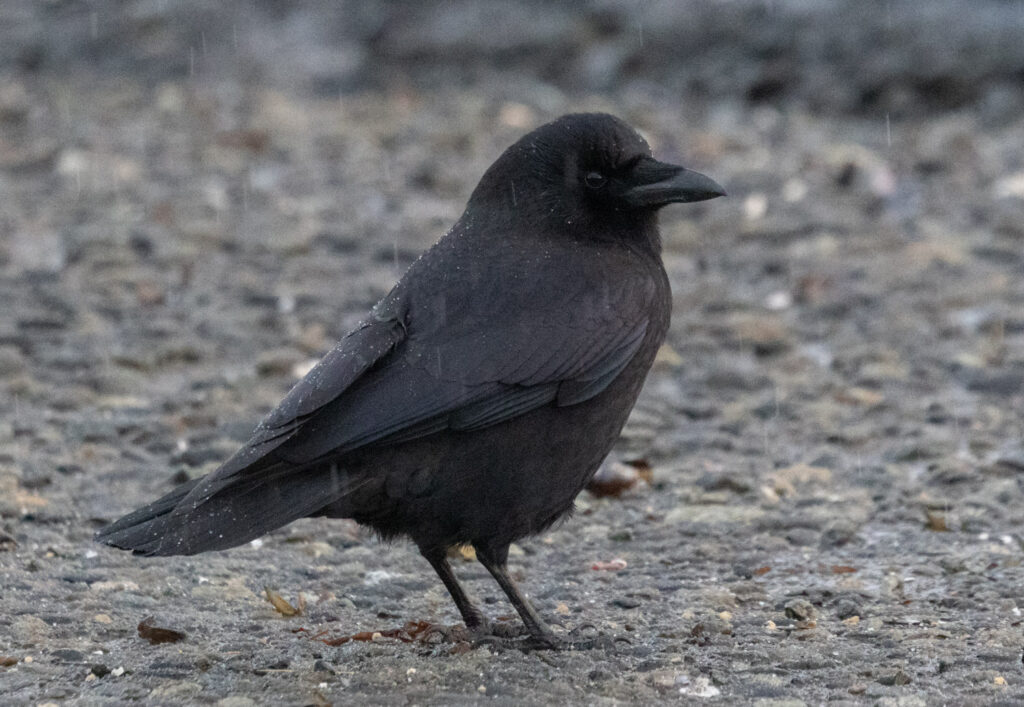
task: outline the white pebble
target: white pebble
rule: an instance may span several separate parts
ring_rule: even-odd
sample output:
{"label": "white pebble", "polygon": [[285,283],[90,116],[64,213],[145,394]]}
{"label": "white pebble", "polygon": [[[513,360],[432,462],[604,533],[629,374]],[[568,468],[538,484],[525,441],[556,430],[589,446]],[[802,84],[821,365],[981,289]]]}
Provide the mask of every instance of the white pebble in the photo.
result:
{"label": "white pebble", "polygon": [[765,305],[769,310],[775,311],[779,311],[787,309],[792,306],[793,300],[792,296],[788,291],[781,290],[772,293],[766,298]]}
{"label": "white pebble", "polygon": [[753,193],[748,196],[743,203],[743,207],[745,218],[749,221],[754,221],[762,219],[767,214],[768,202],[767,197],[762,193]]}

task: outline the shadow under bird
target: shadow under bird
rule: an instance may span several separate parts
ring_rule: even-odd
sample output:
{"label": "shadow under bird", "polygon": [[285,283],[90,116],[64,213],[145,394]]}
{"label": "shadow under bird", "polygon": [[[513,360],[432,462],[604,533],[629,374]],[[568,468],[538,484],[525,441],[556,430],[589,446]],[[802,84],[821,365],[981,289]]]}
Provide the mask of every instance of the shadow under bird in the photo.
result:
{"label": "shadow under bird", "polygon": [[510,543],[542,531],[571,512],[574,501],[613,446],[633,406],[669,325],[672,293],[661,261],[657,211],[669,203],[702,201],[724,195],[723,188],[704,175],[654,159],[645,140],[623,121],[607,114],[571,114],[536,129],[508,148],[482,177],[461,217],[447,234],[419,258],[359,326],[340,341],[257,426],[250,440],[218,469],[121,518],[97,533],[98,541],[147,556],[186,555],[235,547],[302,517],[352,518],[389,538],[408,535],[441,578],[473,636],[488,637],[496,629],[461,587],[446,558],[448,548],[468,543],[517,609],[534,644],[556,648],[567,644],[550,629],[510,577],[506,565]]}

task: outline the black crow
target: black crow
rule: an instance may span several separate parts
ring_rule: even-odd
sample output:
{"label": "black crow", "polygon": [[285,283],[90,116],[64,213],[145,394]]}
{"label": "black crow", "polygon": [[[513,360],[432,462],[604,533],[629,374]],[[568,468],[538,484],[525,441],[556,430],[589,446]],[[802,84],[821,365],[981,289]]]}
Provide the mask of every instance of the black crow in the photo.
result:
{"label": "black crow", "polygon": [[507,595],[537,645],[563,645],[519,590],[505,568],[511,542],[543,531],[571,511],[573,503],[616,441],[668,329],[671,305],[670,286],[661,261],[657,211],[668,203],[701,201],[723,195],[724,190],[707,176],[654,159],[645,140],[621,120],[606,114],[572,114],[538,128],[508,148],[484,174],[452,230],[420,257],[360,325],[323,358],[258,425],[248,443],[209,475],[186,484],[99,531],[97,540],[144,555],[187,555],[237,546],[304,516],[350,517],[389,538],[408,535],[440,576],[472,634],[486,636],[493,627],[460,586],[445,556],[450,547],[468,543]]}

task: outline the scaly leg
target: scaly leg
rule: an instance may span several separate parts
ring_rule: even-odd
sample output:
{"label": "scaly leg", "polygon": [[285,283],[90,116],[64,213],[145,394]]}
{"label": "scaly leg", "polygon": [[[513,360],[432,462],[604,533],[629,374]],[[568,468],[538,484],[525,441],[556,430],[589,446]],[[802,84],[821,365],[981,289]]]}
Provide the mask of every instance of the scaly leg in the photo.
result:
{"label": "scaly leg", "polygon": [[489,623],[482,611],[472,602],[456,578],[443,550],[420,551],[435,570],[454,601],[469,631],[475,634],[485,633],[489,631]]}
{"label": "scaly leg", "polygon": [[503,552],[486,552],[476,547],[478,559],[496,580],[522,619],[532,638],[542,646],[552,648],[564,648],[563,642],[552,632],[509,575],[507,569],[507,549]]}

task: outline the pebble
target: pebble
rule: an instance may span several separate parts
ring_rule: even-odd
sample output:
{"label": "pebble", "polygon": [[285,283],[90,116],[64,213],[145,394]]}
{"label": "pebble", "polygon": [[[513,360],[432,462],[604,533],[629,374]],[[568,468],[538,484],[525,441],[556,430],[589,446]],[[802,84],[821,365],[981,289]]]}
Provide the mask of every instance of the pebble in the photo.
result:
{"label": "pebble", "polygon": [[818,614],[817,610],[810,602],[805,599],[795,599],[786,603],[784,607],[785,615],[789,618],[800,620],[806,620],[815,618]]}
{"label": "pebble", "polygon": [[834,609],[837,617],[842,620],[848,619],[855,616],[862,616],[863,612],[858,602],[849,598],[841,598],[834,604]]}
{"label": "pebble", "polygon": [[901,668],[885,674],[877,678],[877,682],[882,685],[899,686],[906,685],[912,682],[912,678]]}

